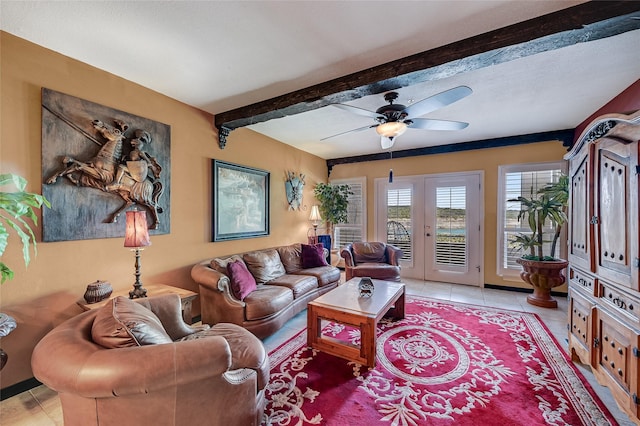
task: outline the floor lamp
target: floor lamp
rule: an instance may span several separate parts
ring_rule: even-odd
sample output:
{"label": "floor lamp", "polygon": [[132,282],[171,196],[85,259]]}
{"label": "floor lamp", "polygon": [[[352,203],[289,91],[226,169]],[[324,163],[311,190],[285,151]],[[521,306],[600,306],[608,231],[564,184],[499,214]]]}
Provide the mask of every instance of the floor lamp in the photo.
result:
{"label": "floor lamp", "polygon": [[126,212],[126,225],[124,246],[132,249],[135,253],[135,282],[133,285],[134,289],[129,292],[130,299],[147,297],[147,291],[142,285],[140,278],[141,274],[140,257],[140,253],[144,247],[151,245],[146,218],[146,211],[134,209]]}

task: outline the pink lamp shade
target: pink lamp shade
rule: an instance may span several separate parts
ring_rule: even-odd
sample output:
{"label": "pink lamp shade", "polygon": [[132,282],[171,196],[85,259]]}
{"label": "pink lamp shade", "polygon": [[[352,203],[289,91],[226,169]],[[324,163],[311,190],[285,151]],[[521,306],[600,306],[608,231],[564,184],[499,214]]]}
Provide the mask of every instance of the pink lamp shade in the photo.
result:
{"label": "pink lamp shade", "polygon": [[151,245],[151,243],[148,232],[148,227],[146,217],[146,212],[143,210],[131,210],[126,212],[126,222],[124,248],[125,247],[137,248]]}

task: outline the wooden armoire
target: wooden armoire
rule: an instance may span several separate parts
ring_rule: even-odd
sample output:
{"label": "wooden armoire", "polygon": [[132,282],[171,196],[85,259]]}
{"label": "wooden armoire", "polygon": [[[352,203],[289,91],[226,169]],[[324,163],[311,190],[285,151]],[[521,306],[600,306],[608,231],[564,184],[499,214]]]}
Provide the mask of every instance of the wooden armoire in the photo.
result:
{"label": "wooden armoire", "polygon": [[640,115],[640,110],[633,115],[609,114],[595,119],[585,130],[565,158],[569,163],[570,185],[568,259],[570,263],[568,269],[569,284],[568,343],[572,358],[590,366],[598,382],[608,387],[621,409],[639,424],[640,410],[640,259],[639,192],[640,166],[639,161]]}

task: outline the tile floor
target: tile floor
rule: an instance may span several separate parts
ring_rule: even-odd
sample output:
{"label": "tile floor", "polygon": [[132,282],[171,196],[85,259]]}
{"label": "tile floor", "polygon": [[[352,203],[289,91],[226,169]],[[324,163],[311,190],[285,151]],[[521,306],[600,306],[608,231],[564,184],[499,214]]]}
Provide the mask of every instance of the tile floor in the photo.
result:
{"label": "tile floor", "polygon": [[[407,287],[407,294],[415,294],[440,299],[537,313],[561,344],[566,348],[566,318],[567,302],[566,298],[558,298],[558,309],[548,309],[535,307],[526,303],[526,293],[513,292],[502,290],[485,289],[451,284],[427,282],[415,280],[404,280]],[[0,424],[4,426],[38,426],[63,425],[61,407],[57,394],[44,386],[40,386],[0,402]],[[306,325],[306,312],[305,310],[291,320],[278,332],[264,340],[265,346],[269,352],[279,346]],[[635,425],[626,415],[619,410],[608,389],[597,384],[588,368],[581,367],[580,369],[621,425],[626,426]]]}

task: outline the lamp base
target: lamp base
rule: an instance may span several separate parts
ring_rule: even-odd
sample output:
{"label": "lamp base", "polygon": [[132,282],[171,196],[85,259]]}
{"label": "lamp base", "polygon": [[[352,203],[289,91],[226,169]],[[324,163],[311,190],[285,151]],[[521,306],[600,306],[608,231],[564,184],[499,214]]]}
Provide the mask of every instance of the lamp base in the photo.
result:
{"label": "lamp base", "polygon": [[129,292],[129,298],[132,299],[139,298],[143,298],[147,297],[147,290],[140,284],[134,284],[134,289]]}

